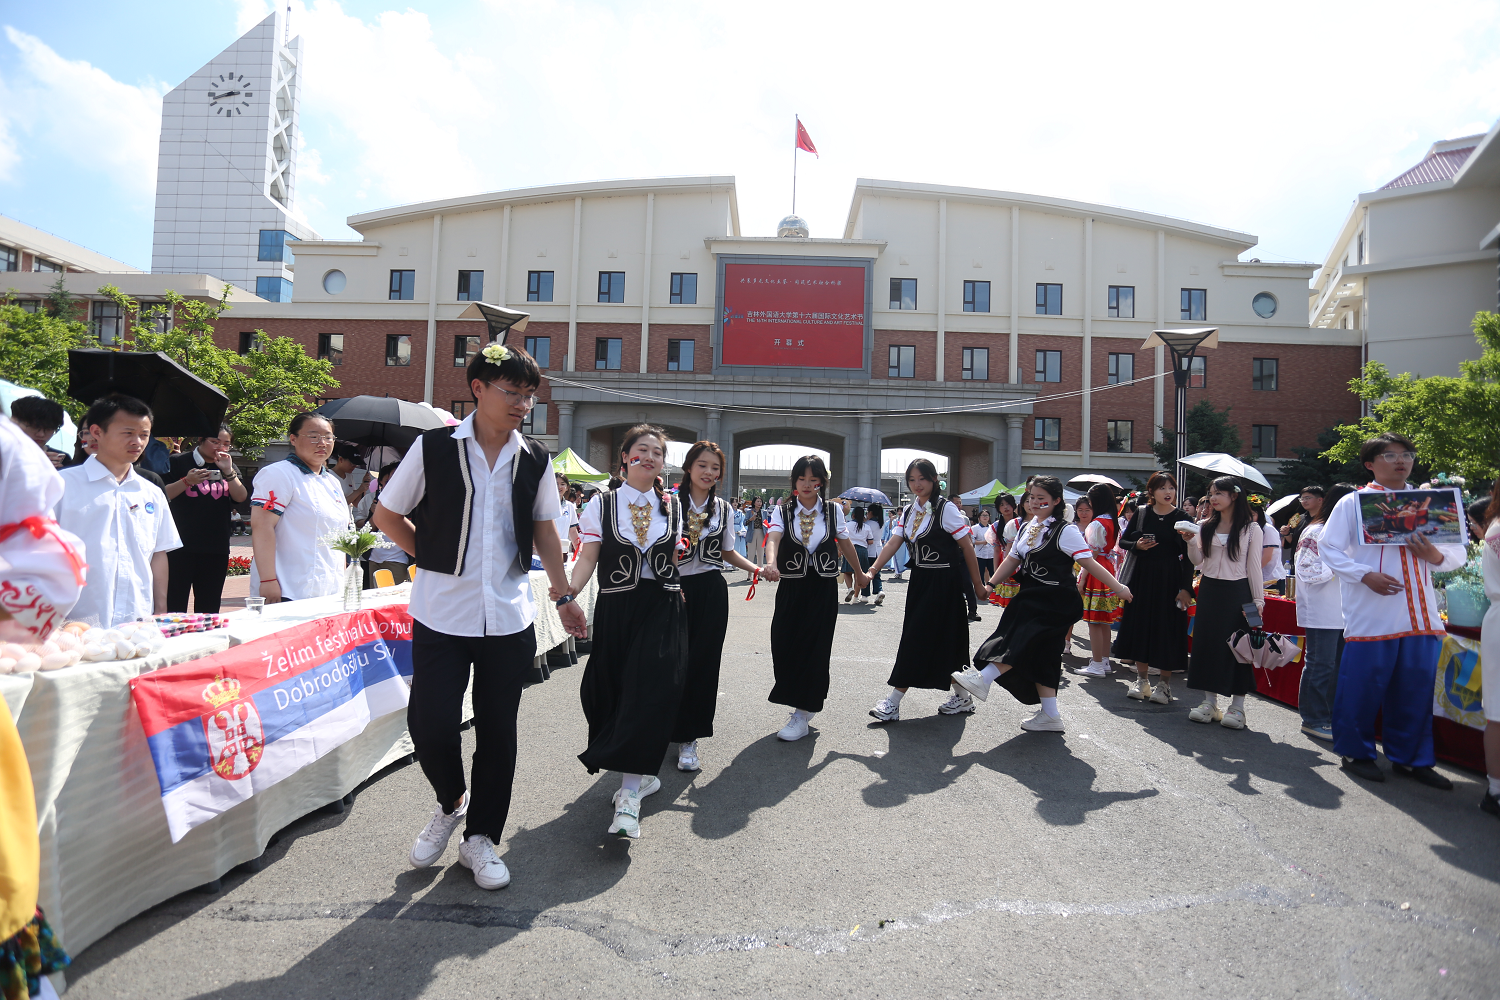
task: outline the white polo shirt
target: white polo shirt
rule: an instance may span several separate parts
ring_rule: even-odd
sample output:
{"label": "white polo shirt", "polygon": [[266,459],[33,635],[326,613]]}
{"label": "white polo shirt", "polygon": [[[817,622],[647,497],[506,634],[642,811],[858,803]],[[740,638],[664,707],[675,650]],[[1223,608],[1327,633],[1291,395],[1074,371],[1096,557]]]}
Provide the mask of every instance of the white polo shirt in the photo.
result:
{"label": "white polo shirt", "polygon": [[[346,557],[323,543],[322,539],[331,532],[343,530],[350,524],[350,512],[339,477],[326,468],[317,474],[293,453],[285,460],[266,465],[256,473],[250,504],[279,516],[275,533],[275,574],[283,599],[288,601],[336,595],[342,591]],[[259,565],[251,562],[250,594],[258,594],[261,577]]]}
{"label": "white polo shirt", "polygon": [[154,613],[152,555],[183,547],[163,491],[129,468],[123,481],[117,482],[114,475],[92,455],[83,464],[60,471],[65,487],[58,509],[58,523],[84,541],[89,565],[86,583],[69,617],[106,627],[150,617]]}

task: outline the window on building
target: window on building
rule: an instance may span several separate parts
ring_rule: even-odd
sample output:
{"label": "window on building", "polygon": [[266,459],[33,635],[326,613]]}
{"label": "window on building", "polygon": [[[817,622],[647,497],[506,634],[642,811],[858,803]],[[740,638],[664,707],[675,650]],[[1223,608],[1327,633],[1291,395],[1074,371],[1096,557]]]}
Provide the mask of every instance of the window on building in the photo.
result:
{"label": "window on building", "polygon": [[986,313],[990,312],[990,281],[969,281],[965,280],[963,284],[963,311]]}
{"label": "window on building", "polygon": [[623,303],[625,287],[625,272],[611,271],[599,271],[598,294],[597,301],[603,303]]}
{"label": "window on building", "polygon": [[534,436],[547,434],[548,404],[537,402],[523,419],[519,429],[525,434]]}
{"label": "window on building", "polygon": [[390,366],[409,366],[411,362],[411,337],[407,335],[386,335],[385,365]]}
{"label": "window on building", "polygon": [[454,337],[454,344],[453,367],[466,368],[472,361],[474,356],[480,349],[481,337],[476,335],[462,335]]}
{"label": "window on building", "polygon": [[669,300],[671,304],[696,304],[698,275],[694,273],[672,273],[670,281],[670,296]]}
{"label": "window on building", "polygon": [[1052,350],[1036,350],[1035,355],[1035,382],[1061,382],[1061,352]]}
{"label": "window on building", "polygon": [[282,277],[257,276],[256,281],[256,293],[260,298],[274,302],[291,302],[293,282]]}
{"label": "window on building", "polygon": [[483,270],[460,270],[458,274],[457,299],[461,301],[483,301],[484,274]]}
{"label": "window on building", "polygon": [[669,339],[668,346],[667,367],[669,371],[677,371],[692,372],[694,367],[694,339]]}
{"label": "window on building", "polygon": [[1108,286],[1108,316],[1120,318],[1134,318],[1134,286]]}
{"label": "window on building", "polygon": [[323,333],[318,336],[318,359],[328,361],[335,366],[342,365],[344,346],[344,334],[338,333]]}
{"label": "window on building", "polygon": [[1357,237],[1357,246],[1355,264],[1363,264],[1367,263],[1365,252],[1366,250],[1366,237],[1364,232],[1360,231]]}
{"label": "window on building", "polygon": [[453,400],[450,405],[450,411],[456,417],[461,419],[468,415],[472,411],[476,404],[473,400]]}
{"label": "window on building", "polygon": [[294,255],[287,244],[291,241],[296,241],[298,238],[283,230],[271,230],[261,229],[259,234],[258,261],[282,262],[289,265],[294,263]]}
{"label": "window on building", "polygon": [[43,259],[38,257],[33,259],[33,272],[59,273],[64,271],[64,265]]}
{"label": "window on building", "polygon": [[1278,391],[1278,359],[1264,358],[1253,358],[1252,389],[1262,391]]}
{"label": "window on building", "polygon": [[20,254],[18,250],[7,246],[0,246],[0,271],[18,271],[20,264]]}
{"label": "window on building", "polygon": [[1062,283],[1036,283],[1036,315],[1062,315]]}
{"label": "window on building", "polygon": [[914,378],[915,352],[915,345],[890,345],[888,353],[888,378]]}
{"label": "window on building", "polygon": [[917,278],[890,278],[889,308],[895,310],[915,310],[917,306]]}
{"label": "window on building", "polygon": [[962,380],[988,381],[988,348],[962,348]]}
{"label": "window on building", "polygon": [[1262,458],[1277,458],[1277,425],[1265,425],[1257,424],[1252,426],[1251,441],[1251,452]]}
{"label": "window on building", "polygon": [[621,370],[621,352],[622,342],[621,338],[596,338],[595,365],[595,370]]}
{"label": "window on building", "polygon": [[166,303],[157,303],[141,302],[137,314],[136,323],[157,334],[171,332],[173,326],[172,308]]}
{"label": "window on building", "polygon": [[554,272],[550,271],[528,271],[527,302],[553,302]]}
{"label": "window on building", "polygon": [[37,313],[41,304],[39,300],[31,299],[23,299],[21,300],[13,300],[13,304],[17,306],[27,313]]}
{"label": "window on building", "polygon": [[550,367],[550,336],[527,336],[524,342],[524,348],[535,360],[539,368],[546,369]]}
{"label": "window on building", "polygon": [[104,345],[113,345],[119,342],[123,333],[123,318],[121,308],[113,302],[93,302],[91,312],[92,334]]}
{"label": "window on building", "polygon": [[1109,353],[1108,358],[1108,384],[1112,385],[1130,382],[1134,377],[1133,371],[1134,355],[1130,353]]}
{"label": "window on building", "polygon": [[260,349],[258,334],[253,332],[240,332],[238,338],[238,353],[241,355],[247,355]]}
{"label": "window on building", "polygon": [[1035,418],[1034,425],[1033,450],[1060,450],[1060,418]]}
{"label": "window on building", "polygon": [[415,270],[390,270],[389,300],[414,300]]}
{"label": "window on building", "polygon": [[1107,452],[1128,453],[1132,452],[1133,420],[1106,420],[1106,448]]}
{"label": "window on building", "polygon": [[1188,384],[1190,388],[1206,388],[1206,359],[1202,356],[1194,356],[1190,360]]}
{"label": "window on building", "polygon": [[1206,321],[1206,289],[1181,288],[1180,293],[1180,319],[1184,321]]}

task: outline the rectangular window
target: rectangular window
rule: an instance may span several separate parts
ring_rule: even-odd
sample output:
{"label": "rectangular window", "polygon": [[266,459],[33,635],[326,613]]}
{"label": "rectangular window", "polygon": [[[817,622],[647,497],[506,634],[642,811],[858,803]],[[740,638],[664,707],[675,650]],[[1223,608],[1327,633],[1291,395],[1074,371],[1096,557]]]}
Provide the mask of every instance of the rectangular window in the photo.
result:
{"label": "rectangular window", "polygon": [[461,301],[483,301],[483,294],[484,272],[480,270],[460,270],[458,274],[457,299]]}
{"label": "rectangular window", "polygon": [[1252,389],[1262,391],[1278,391],[1278,359],[1262,358],[1253,358]]}
{"label": "rectangular window", "polygon": [[1106,451],[1116,453],[1128,453],[1132,452],[1133,420],[1107,420],[1106,425],[1107,436]]}
{"label": "rectangular window", "polygon": [[669,339],[668,347],[667,367],[669,371],[677,371],[692,372],[694,365],[694,339]]}
{"label": "rectangular window", "polygon": [[471,400],[453,400],[450,405],[450,410],[454,416],[461,419],[468,415],[473,409],[476,404]]}
{"label": "rectangular window", "polygon": [[597,301],[603,303],[623,303],[624,295],[625,273],[614,271],[599,271],[598,294]]}
{"label": "rectangular window", "polygon": [[1189,376],[1188,384],[1190,388],[1206,388],[1206,359],[1201,356],[1195,356],[1190,359]]}
{"label": "rectangular window", "polygon": [[113,345],[119,342],[123,331],[123,317],[120,307],[113,302],[93,302],[92,307],[91,322],[93,335],[104,345]]}
{"label": "rectangular window", "polygon": [[988,348],[962,348],[962,380],[988,381]]}
{"label": "rectangular window", "polygon": [[293,282],[282,277],[257,276],[256,281],[256,293],[260,298],[274,302],[291,302]]}
{"label": "rectangular window", "polygon": [[1134,286],[1108,286],[1108,316],[1120,318],[1134,318]]}
{"label": "rectangular window", "polygon": [[621,350],[622,342],[621,338],[596,338],[595,370],[621,370]]}
{"label": "rectangular window", "polygon": [[318,359],[328,361],[335,366],[341,366],[344,348],[344,334],[334,333],[319,334],[318,341]]}
{"label": "rectangular window", "polygon": [[1129,353],[1109,353],[1108,358],[1108,384],[1113,385],[1132,381],[1134,377],[1133,370],[1134,355]]}
{"label": "rectangular window", "polygon": [[16,300],[12,303],[26,312],[34,314],[38,312],[41,304],[39,300],[31,299],[25,299],[21,300]]}
{"label": "rectangular window", "polygon": [[965,280],[963,284],[963,311],[986,313],[990,312],[990,281],[969,281]]}
{"label": "rectangular window", "polygon": [[1035,418],[1034,427],[1033,450],[1060,450],[1060,418]]}
{"label": "rectangular window", "polygon": [[240,332],[238,338],[238,353],[241,355],[246,355],[259,349],[258,337],[256,332]]}
{"label": "rectangular window", "polygon": [[34,258],[33,267],[33,272],[59,273],[64,270],[63,265],[40,258]]}
{"label": "rectangular window", "polygon": [[547,434],[548,404],[539,402],[535,404],[523,419],[520,428],[522,433],[534,436]]}
{"label": "rectangular window", "polygon": [[917,306],[917,279],[911,278],[890,278],[889,308],[893,310],[915,310]]}
{"label": "rectangular window", "polygon": [[1278,425],[1252,425],[1251,444],[1251,452],[1262,458],[1277,458],[1277,431]]}
{"label": "rectangular window", "polygon": [[476,335],[462,335],[454,337],[454,344],[453,367],[466,368],[480,348],[481,337]]}
{"label": "rectangular window", "polygon": [[550,271],[528,271],[527,302],[553,302],[554,272]]}
{"label": "rectangular window", "polygon": [[287,245],[288,241],[296,241],[298,238],[283,230],[268,230],[264,229],[259,231],[258,261],[282,262],[289,265],[294,263],[294,255]]}
{"label": "rectangular window", "polygon": [[409,366],[411,362],[411,337],[407,335],[386,335],[385,365],[390,366]]}
{"label": "rectangular window", "polygon": [[389,300],[414,300],[415,270],[390,270]]}
{"label": "rectangular window", "polygon": [[888,355],[888,378],[914,378],[915,345],[890,345]]}
{"label": "rectangular window", "polygon": [[1061,352],[1050,350],[1036,350],[1035,355],[1036,360],[1034,382],[1060,382]]}
{"label": "rectangular window", "polygon": [[1062,315],[1062,290],[1063,286],[1059,283],[1036,283],[1036,315]]}
{"label": "rectangular window", "polygon": [[694,273],[672,273],[670,283],[670,304],[696,304],[697,298],[697,283],[698,275]]}
{"label": "rectangular window", "polygon": [[156,333],[166,333],[171,331],[173,327],[173,319],[171,307],[165,303],[157,303],[141,302],[137,315],[137,323]]}
{"label": "rectangular window", "polygon": [[546,369],[550,367],[550,336],[537,337],[533,336],[527,336],[524,342],[524,348],[535,360],[539,368]]}
{"label": "rectangular window", "polygon": [[1180,319],[1184,321],[1206,321],[1206,289],[1182,288],[1180,292]]}
{"label": "rectangular window", "polygon": [[18,250],[7,246],[0,246],[0,271],[18,271],[20,264],[20,254]]}

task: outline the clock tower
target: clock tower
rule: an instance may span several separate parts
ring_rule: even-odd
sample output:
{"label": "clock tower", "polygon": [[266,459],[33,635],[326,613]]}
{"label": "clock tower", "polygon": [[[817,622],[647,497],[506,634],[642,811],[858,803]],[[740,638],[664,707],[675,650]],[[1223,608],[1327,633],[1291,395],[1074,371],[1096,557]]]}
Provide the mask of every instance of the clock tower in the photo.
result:
{"label": "clock tower", "polygon": [[211,274],[275,302],[291,299],[296,240],[320,238],[297,214],[294,201],[302,48],[301,38],[285,41],[285,14],[278,9],[163,98],[152,263],[152,272]]}

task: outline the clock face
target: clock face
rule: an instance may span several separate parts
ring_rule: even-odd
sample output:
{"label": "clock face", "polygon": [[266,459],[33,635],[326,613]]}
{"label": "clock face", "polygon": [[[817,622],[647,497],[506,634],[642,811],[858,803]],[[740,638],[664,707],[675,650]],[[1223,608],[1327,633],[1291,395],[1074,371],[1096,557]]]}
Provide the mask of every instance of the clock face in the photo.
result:
{"label": "clock face", "polygon": [[253,96],[253,84],[242,74],[221,74],[210,80],[210,88],[207,92],[208,107],[218,115],[229,117],[240,115],[251,108],[250,100]]}

